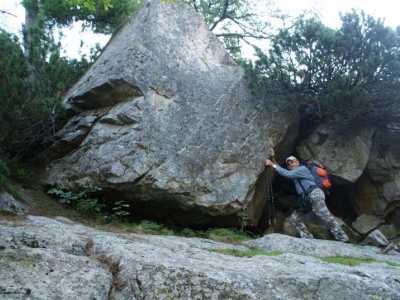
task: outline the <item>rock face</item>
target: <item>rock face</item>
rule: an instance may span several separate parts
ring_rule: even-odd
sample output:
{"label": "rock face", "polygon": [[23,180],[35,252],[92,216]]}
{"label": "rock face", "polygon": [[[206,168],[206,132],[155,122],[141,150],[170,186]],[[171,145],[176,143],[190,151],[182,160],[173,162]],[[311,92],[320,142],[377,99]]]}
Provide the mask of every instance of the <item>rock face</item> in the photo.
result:
{"label": "rock face", "polygon": [[275,106],[267,107],[265,99],[255,98],[248,93],[242,70],[229,56],[218,39],[209,31],[203,19],[188,5],[182,3],[174,4],[151,1],[136,12],[113,37],[95,64],[67,94],[65,102],[74,115],[57,135],[58,141],[42,155],[42,159],[54,161],[47,168],[44,184],[50,186],[76,187],[85,184],[101,186],[111,200],[133,201],[136,210],[148,211],[152,215],[165,216],[174,221],[189,224],[205,224],[213,222],[220,225],[237,224],[241,221],[237,215],[242,213],[250,226],[257,224],[265,201],[263,189],[257,190],[257,183],[264,168],[262,163],[268,154],[268,149],[279,143],[293,145],[296,135],[285,135],[289,129],[296,133],[297,119]]}
{"label": "rock face", "polygon": [[[130,234],[119,234],[94,230],[63,218],[52,219],[28,216],[26,220],[10,221],[0,220],[0,298],[9,299],[143,299],[327,299],[400,299],[399,270],[400,256],[379,254],[380,249],[372,246],[355,246],[332,241],[298,239],[288,236],[273,234],[235,246],[204,239]],[[351,266],[325,262],[312,255],[324,257],[337,255],[358,258],[374,258],[377,262]],[[232,249],[238,251],[248,251],[250,247],[266,251],[280,251],[284,253],[276,256],[251,256],[242,258],[218,253],[212,250]]]}
{"label": "rock face", "polygon": [[297,153],[302,160],[317,159],[325,164],[333,180],[336,189],[343,189],[343,193],[331,202],[344,202],[348,205],[347,209],[352,209],[357,217],[352,222],[354,227],[360,234],[365,235],[376,229],[383,223],[393,225],[399,233],[400,227],[400,136],[397,130],[383,132],[366,127],[357,129],[352,128],[344,135],[334,134],[330,124],[325,123],[320,125],[309,137],[299,143],[296,148]]}
{"label": "rock face", "polygon": [[380,219],[372,215],[367,215],[361,214],[357,219],[352,225],[356,230],[362,234],[366,234],[365,235],[369,233],[379,226],[382,222]]}
{"label": "rock face", "polygon": [[335,134],[330,123],[323,123],[305,140],[300,143],[296,149],[301,159],[306,160],[315,159],[324,163],[334,177],[339,178],[348,183],[353,183],[361,176],[367,164],[372,146],[372,141],[373,129],[369,128],[362,128],[358,131],[349,132],[348,136],[341,134]]}
{"label": "rock face", "polygon": [[0,195],[0,214],[21,215],[27,214],[29,211],[27,207],[19,201],[16,200],[13,196],[6,192],[1,190]]}
{"label": "rock face", "polygon": [[[373,192],[366,197],[367,202],[372,202],[374,205],[372,209],[375,213],[386,216],[397,207],[398,209],[400,206],[400,135],[399,131],[398,131],[384,133],[378,132],[374,137],[372,150],[366,169],[369,181],[372,183],[370,188]],[[360,201],[354,200],[361,207]]]}
{"label": "rock face", "polygon": [[[372,142],[372,149],[364,173],[351,189],[348,188],[349,201],[359,216],[358,219],[364,218],[364,215],[370,215],[375,217],[392,225],[396,228],[398,233],[400,232],[400,143],[399,145],[400,135],[399,131],[389,131],[387,132],[376,132],[373,137]],[[386,237],[390,238],[390,234]],[[374,226],[374,229],[378,227]]]}

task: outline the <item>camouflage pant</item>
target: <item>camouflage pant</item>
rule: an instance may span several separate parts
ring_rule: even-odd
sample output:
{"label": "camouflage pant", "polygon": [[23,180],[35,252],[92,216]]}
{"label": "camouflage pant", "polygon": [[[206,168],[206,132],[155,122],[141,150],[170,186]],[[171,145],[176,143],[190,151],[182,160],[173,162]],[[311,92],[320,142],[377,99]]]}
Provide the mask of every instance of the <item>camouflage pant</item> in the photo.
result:
{"label": "camouflage pant", "polygon": [[[323,191],[319,188],[314,190],[309,194],[308,198],[311,203],[313,212],[321,218],[335,238],[335,239],[343,242],[347,242],[350,240],[346,234],[329,211],[325,203],[325,195]],[[304,215],[302,211],[297,211],[295,210],[292,214],[290,218],[296,229],[302,238],[313,238],[313,236],[304,224],[303,219]]]}

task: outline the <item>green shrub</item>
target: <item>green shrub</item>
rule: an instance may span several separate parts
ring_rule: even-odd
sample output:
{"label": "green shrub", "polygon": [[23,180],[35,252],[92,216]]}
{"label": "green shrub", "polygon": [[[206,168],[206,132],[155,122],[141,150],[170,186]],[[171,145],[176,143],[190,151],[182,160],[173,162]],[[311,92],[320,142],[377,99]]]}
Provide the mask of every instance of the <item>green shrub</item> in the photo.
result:
{"label": "green shrub", "polygon": [[1,158],[0,159],[0,187],[4,187],[7,181],[7,179],[10,175],[10,171],[8,167],[6,162]]}
{"label": "green shrub", "polygon": [[153,230],[155,231],[160,230],[164,228],[164,226],[155,222],[150,221],[146,220],[142,221],[138,224],[144,229]]}
{"label": "green shrub", "polygon": [[18,186],[13,184],[7,184],[6,188],[7,192],[16,198],[21,198],[24,194],[24,190]]}
{"label": "green shrub", "polygon": [[142,221],[135,227],[135,232],[140,233],[152,234],[167,235],[173,235],[174,233],[173,231],[165,227],[166,226],[151,221],[145,220],[146,221]]}
{"label": "green shrub", "polygon": [[194,230],[187,228],[185,228],[179,232],[179,235],[184,236],[196,236],[196,234]]}
{"label": "green shrub", "polygon": [[98,202],[98,199],[82,199],[77,202],[77,207],[76,205],[77,210],[87,214],[90,215],[95,215],[96,213],[100,213],[101,209],[105,208],[105,205]]}
{"label": "green shrub", "polygon": [[89,196],[92,192],[103,190],[97,186],[88,185],[84,185],[82,190],[76,193],[75,193],[70,190],[65,191],[61,188],[53,188],[47,191],[48,195],[49,194],[55,195],[59,197],[59,203],[72,204],[74,210],[76,206],[76,209],[86,214],[92,215],[98,213],[101,209],[105,207],[105,205],[99,203],[97,198],[89,198]]}
{"label": "green shrub", "polygon": [[25,187],[31,187],[32,185],[32,174],[24,169],[20,168],[17,169],[12,171],[12,178],[23,185]]}
{"label": "green shrub", "polygon": [[216,229],[211,229],[206,232],[208,237],[209,238],[213,240],[226,243],[237,244],[241,243],[242,241],[249,240],[250,238],[244,231],[238,230],[234,228],[235,229],[219,228],[214,228]]}
{"label": "green shrub", "polygon": [[112,209],[113,213],[107,213],[105,217],[106,220],[110,220],[115,221],[117,220],[121,222],[124,221],[127,216],[131,213],[125,210],[131,206],[129,204],[123,203],[125,202],[122,200],[115,202],[114,206]]}
{"label": "green shrub", "polygon": [[265,97],[268,106],[270,99],[278,99],[280,109],[299,113],[302,120],[316,122],[330,121],[334,129],[345,132],[354,126],[376,126],[380,128],[390,129],[399,127],[400,107],[399,103],[400,81],[399,47],[400,35],[393,29],[385,26],[382,20],[376,20],[362,12],[352,11],[341,16],[342,26],[333,29],[326,26],[317,18],[299,18],[289,26],[281,29],[270,40],[270,47],[265,53],[260,49],[256,49],[257,60],[242,61],[249,90],[258,97]]}

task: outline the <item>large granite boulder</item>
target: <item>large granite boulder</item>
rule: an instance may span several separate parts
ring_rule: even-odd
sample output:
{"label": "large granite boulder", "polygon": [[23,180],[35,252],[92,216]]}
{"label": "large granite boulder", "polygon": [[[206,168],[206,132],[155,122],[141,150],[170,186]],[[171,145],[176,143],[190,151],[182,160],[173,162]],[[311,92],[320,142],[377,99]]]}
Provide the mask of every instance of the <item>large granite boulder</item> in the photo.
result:
{"label": "large granite boulder", "polygon": [[362,175],[368,162],[372,144],[372,136],[375,129],[367,127],[361,127],[358,129],[353,128],[344,134],[343,132],[339,132],[329,123],[322,123],[308,138],[302,141],[297,145],[296,149],[301,159],[306,160],[315,159],[323,163],[327,168],[332,176],[336,177],[338,182],[346,184],[353,183]]}
{"label": "large granite boulder", "polygon": [[[201,238],[191,238],[129,234],[98,231],[63,218],[53,219],[29,216],[26,220],[9,221],[0,219],[0,298],[5,299],[209,299],[364,299],[400,299],[399,271],[400,257],[391,251],[388,255],[379,254],[381,248],[370,246],[356,246],[333,241],[302,239],[276,234],[248,241],[241,245],[232,245]],[[326,257],[332,256],[351,257],[353,261],[367,259],[363,264],[352,266],[322,261]],[[250,253],[250,249],[259,249],[276,255],[248,255],[244,257],[222,254],[221,251],[226,251]]]}
{"label": "large granite boulder", "polygon": [[181,3],[176,4],[151,1],[131,16],[114,35],[101,55],[92,67],[67,94],[65,102],[73,116],[62,130],[57,133],[58,141],[42,155],[41,159],[48,164],[44,181],[45,186],[61,186],[73,188],[86,184],[99,185],[110,200],[124,200],[133,202],[135,210],[186,224],[200,224],[235,225],[245,219],[248,225],[257,225],[265,200],[265,175],[263,161],[269,153],[268,148],[281,144],[281,152],[290,152],[297,134],[298,120],[288,111],[281,110],[275,105],[268,105],[266,99],[254,97],[247,91],[242,69],[230,58],[220,41],[210,32],[204,21],[191,6]]}

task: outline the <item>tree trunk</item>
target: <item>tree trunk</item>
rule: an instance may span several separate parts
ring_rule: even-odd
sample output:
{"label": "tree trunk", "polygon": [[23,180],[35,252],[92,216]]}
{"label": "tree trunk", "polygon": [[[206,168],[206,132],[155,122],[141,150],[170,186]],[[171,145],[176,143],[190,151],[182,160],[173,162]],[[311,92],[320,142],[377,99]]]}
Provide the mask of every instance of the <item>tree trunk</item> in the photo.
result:
{"label": "tree trunk", "polygon": [[37,75],[36,77],[35,69],[31,61],[30,62],[31,49],[36,42],[34,41],[33,26],[38,19],[39,9],[39,0],[24,0],[25,16],[25,21],[23,34],[24,36],[24,55],[26,59],[28,70],[29,75],[28,79],[31,84],[29,86],[33,86],[37,80]]}

